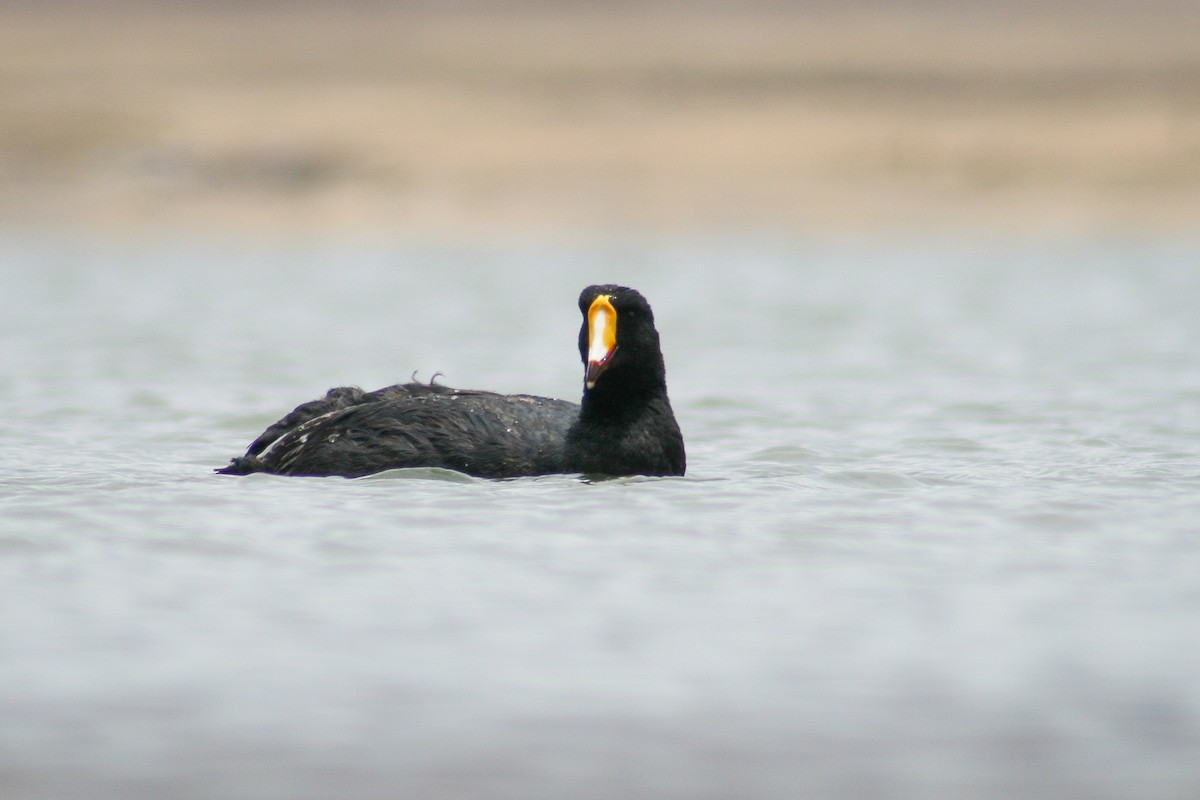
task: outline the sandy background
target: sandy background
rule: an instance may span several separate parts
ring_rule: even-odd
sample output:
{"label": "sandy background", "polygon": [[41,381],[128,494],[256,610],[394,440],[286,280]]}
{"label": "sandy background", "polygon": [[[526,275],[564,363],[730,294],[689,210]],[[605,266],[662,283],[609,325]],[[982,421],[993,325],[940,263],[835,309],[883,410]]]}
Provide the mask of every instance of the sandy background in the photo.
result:
{"label": "sandy background", "polygon": [[498,230],[1023,226],[1200,228],[1200,3],[1183,2],[666,4],[224,3],[59,2],[0,4],[0,214],[5,225],[281,230],[493,231]]}

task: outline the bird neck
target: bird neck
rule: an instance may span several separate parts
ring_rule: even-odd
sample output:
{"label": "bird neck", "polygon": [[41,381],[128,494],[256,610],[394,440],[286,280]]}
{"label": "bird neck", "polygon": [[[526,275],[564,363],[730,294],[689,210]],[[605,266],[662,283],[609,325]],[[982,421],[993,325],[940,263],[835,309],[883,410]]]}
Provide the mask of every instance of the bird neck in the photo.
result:
{"label": "bird neck", "polygon": [[585,390],[581,403],[581,420],[600,420],[610,422],[636,418],[657,400],[666,397],[665,378],[660,369],[655,371],[608,373],[591,389]]}

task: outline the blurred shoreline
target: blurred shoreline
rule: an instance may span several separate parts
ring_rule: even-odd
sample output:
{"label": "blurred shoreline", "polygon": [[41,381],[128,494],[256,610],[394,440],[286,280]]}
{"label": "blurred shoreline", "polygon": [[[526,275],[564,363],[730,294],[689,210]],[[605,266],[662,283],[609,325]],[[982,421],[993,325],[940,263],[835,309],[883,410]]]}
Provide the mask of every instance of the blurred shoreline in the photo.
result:
{"label": "blurred shoreline", "polygon": [[1113,2],[1094,4],[764,4],[730,10],[721,5],[649,4],[470,5],[143,3],[0,5],[0,212],[8,226],[59,224],[103,229],[491,231],[563,229],[792,229],[906,227],[1028,227],[1193,229],[1200,216],[1200,15],[1200,4]]}

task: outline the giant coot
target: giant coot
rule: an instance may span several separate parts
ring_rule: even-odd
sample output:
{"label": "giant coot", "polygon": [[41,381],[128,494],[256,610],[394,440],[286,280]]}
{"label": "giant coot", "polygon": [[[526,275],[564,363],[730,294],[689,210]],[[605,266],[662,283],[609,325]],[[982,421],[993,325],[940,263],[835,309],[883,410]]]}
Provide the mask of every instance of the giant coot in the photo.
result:
{"label": "giant coot", "polygon": [[332,388],[325,397],[300,405],[253,440],[246,453],[216,472],[239,475],[261,472],[289,475],[357,477],[400,467],[440,467],[490,479],[560,473],[604,475],[684,475],[685,445],[667,396],[664,362],[651,308],[641,293],[618,285],[595,285],[584,289],[578,301],[583,317],[578,346],[586,370],[581,404],[541,397],[456,389],[436,384],[407,383],[369,392],[353,387]]}

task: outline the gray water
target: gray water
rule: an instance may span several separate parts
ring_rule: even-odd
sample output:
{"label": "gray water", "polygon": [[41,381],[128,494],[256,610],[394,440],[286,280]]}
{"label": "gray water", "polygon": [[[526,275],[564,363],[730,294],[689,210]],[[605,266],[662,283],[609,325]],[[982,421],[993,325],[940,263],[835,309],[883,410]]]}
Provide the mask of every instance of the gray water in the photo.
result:
{"label": "gray water", "polygon": [[[1196,798],[1200,785],[1200,239],[1127,236],[872,236],[561,239],[458,244],[400,239],[220,242],[185,236],[119,240],[51,233],[0,236],[0,796],[7,798],[688,798],[899,797]],[[399,471],[361,480],[212,476],[279,414],[337,384],[380,386],[441,371],[447,384],[577,398],[582,375],[575,347],[578,289],[597,280],[631,283],[651,298],[662,335],[672,399],[688,443],[688,477],[587,482],[568,476],[489,482],[448,473]]]}

